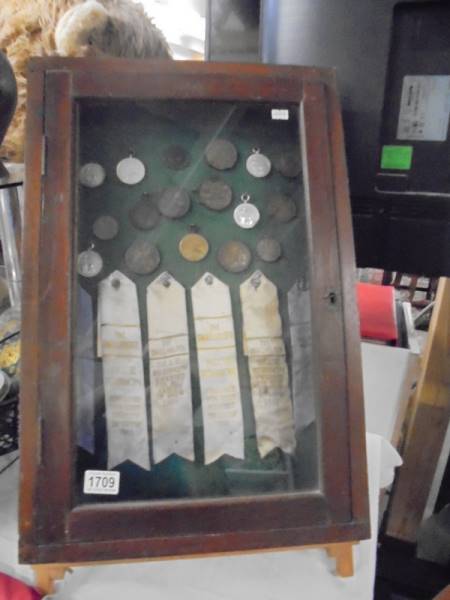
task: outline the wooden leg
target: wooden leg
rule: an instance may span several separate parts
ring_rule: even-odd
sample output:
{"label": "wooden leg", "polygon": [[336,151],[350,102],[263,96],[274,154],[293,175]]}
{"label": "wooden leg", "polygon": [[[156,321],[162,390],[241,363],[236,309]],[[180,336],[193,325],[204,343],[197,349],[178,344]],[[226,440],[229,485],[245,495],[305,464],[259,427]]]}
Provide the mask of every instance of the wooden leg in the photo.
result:
{"label": "wooden leg", "polygon": [[35,585],[37,589],[45,594],[49,594],[54,593],[54,584],[55,580],[60,580],[64,579],[65,572],[69,569],[66,565],[47,565],[34,565],[33,568],[35,575]]}
{"label": "wooden leg", "polygon": [[341,577],[350,577],[354,575],[353,558],[353,543],[341,543],[339,544],[333,544],[326,547],[326,549],[328,556],[335,559],[336,563],[336,574]]}

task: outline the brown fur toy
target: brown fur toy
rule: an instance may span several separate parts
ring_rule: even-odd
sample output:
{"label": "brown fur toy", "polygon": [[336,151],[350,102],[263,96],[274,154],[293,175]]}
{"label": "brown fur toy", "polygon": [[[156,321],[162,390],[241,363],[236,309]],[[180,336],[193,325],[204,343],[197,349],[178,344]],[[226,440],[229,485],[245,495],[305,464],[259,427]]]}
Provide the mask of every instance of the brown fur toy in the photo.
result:
{"label": "brown fur toy", "polygon": [[134,58],[170,58],[170,50],[164,36],[145,13],[141,5],[128,0],[0,0],[0,48],[7,54],[16,76],[18,88],[18,102],[14,117],[0,150],[0,156],[10,161],[23,162],[26,104],[26,71],[29,58],[33,56],[110,56]]}

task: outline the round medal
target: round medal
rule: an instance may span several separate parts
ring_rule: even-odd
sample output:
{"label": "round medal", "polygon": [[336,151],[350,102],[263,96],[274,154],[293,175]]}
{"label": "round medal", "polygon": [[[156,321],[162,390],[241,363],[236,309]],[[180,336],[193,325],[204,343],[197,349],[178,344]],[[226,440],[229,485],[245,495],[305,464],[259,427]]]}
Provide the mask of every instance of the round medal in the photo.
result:
{"label": "round medal", "polygon": [[163,191],[158,201],[158,207],[160,212],[167,218],[176,219],[185,216],[190,209],[191,203],[189,193],[183,188],[175,186],[172,186]]}
{"label": "round medal", "polygon": [[264,238],[259,240],[257,244],[256,249],[257,254],[261,260],[265,261],[270,263],[275,262],[281,257],[282,253],[282,248],[280,243],[276,239],[272,238]]}
{"label": "round medal", "polygon": [[104,215],[97,218],[93,225],[93,232],[96,237],[101,240],[110,240],[114,238],[117,234],[119,230],[119,225],[116,219],[108,215]]}
{"label": "round medal", "polygon": [[251,155],[247,158],[246,165],[247,170],[253,177],[258,178],[264,178],[270,173],[271,169],[271,163],[268,157],[261,153],[258,148],[254,148]]}
{"label": "round medal", "polygon": [[287,223],[297,216],[297,211],[296,205],[292,198],[282,193],[276,193],[269,198],[267,210],[268,215],[272,217],[277,221],[281,223]]}
{"label": "round medal", "polygon": [[219,180],[209,179],[202,183],[199,190],[200,203],[212,210],[219,211],[223,210],[231,204],[233,195],[231,187],[224,182]]}
{"label": "round medal", "polygon": [[92,188],[99,187],[104,181],[106,176],[104,168],[99,164],[94,162],[85,164],[80,168],[79,175],[79,180],[81,184],[86,187]]}
{"label": "round medal", "polygon": [[189,233],[182,238],[179,244],[179,251],[182,257],[189,262],[198,262],[202,260],[207,256],[209,249],[209,244],[206,238],[197,233]]}
{"label": "round medal", "polygon": [[225,243],[219,248],[217,255],[217,262],[227,271],[233,273],[239,273],[245,271],[250,265],[252,258],[251,252],[247,245],[239,241],[233,240]]}
{"label": "round medal", "polygon": [[230,142],[224,139],[219,138],[212,141],[207,147],[205,153],[205,157],[208,164],[214,168],[220,170],[224,170],[231,169],[236,163],[238,156],[237,148]]}
{"label": "round medal", "polygon": [[171,145],[165,150],[163,158],[165,165],[169,168],[173,170],[181,170],[187,167],[191,162],[189,154],[182,146],[176,145]]}
{"label": "round medal", "polygon": [[134,185],[140,182],[144,178],[146,170],[143,162],[136,158],[132,155],[122,160],[117,164],[116,169],[116,173],[119,180],[124,183],[128,185]]}
{"label": "round medal", "polygon": [[157,225],[160,219],[160,214],[157,208],[153,202],[150,194],[143,194],[142,198],[133,206],[129,212],[129,218],[132,225],[138,229],[145,230],[151,230]]}
{"label": "round medal", "polygon": [[139,275],[144,275],[149,274],[156,270],[160,263],[160,254],[156,246],[145,240],[139,239],[132,243],[125,253],[125,262],[128,269]]}
{"label": "round medal", "polygon": [[101,271],[103,267],[103,261],[100,255],[95,251],[91,249],[82,252],[78,255],[77,262],[77,271],[81,276],[89,278],[96,277]]}
{"label": "round medal", "polygon": [[278,154],[274,160],[274,168],[280,173],[284,176],[288,178],[294,178],[298,176],[301,172],[301,162],[300,153],[293,150],[287,150]]}
{"label": "round medal", "polygon": [[233,215],[234,220],[238,226],[244,229],[250,229],[256,226],[260,219],[260,214],[258,208],[254,205],[250,203],[250,194],[242,194],[241,199],[243,204],[239,204],[234,210]]}

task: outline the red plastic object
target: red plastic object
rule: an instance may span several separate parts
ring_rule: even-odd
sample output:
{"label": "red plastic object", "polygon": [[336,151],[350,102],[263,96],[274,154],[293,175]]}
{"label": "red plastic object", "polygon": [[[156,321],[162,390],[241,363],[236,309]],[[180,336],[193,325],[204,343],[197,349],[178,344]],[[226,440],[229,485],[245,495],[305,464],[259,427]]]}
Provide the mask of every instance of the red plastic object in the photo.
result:
{"label": "red plastic object", "polygon": [[357,299],[360,317],[360,327],[361,337],[392,343],[397,341],[398,335],[395,305],[394,287],[370,284],[366,283],[357,283]]}
{"label": "red plastic object", "polygon": [[0,600],[39,600],[43,597],[35,590],[22,582],[0,572]]}

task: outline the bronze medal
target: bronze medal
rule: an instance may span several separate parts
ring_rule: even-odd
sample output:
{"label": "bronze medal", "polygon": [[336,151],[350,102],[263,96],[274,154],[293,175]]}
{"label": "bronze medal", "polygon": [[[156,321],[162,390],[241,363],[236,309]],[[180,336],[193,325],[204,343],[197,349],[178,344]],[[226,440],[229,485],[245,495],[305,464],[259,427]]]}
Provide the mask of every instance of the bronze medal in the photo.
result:
{"label": "bronze medal", "polygon": [[281,223],[287,223],[297,216],[297,208],[295,203],[292,198],[282,193],[276,193],[269,198],[267,210],[268,215],[272,217],[277,221]]}
{"label": "bronze medal", "polygon": [[183,188],[175,186],[172,186],[163,191],[158,201],[158,207],[161,214],[168,218],[175,219],[185,216],[190,209],[191,203],[189,193]]}
{"label": "bronze medal", "polygon": [[127,250],[125,254],[125,263],[129,270],[139,275],[144,275],[149,274],[156,270],[160,263],[160,254],[156,246],[145,240],[139,239],[134,242]]}
{"label": "bronze medal", "polygon": [[179,244],[179,252],[184,259],[190,262],[198,262],[202,260],[207,256],[209,249],[209,244],[206,238],[197,233],[189,233],[182,238]]}
{"label": "bronze medal", "polygon": [[217,211],[221,211],[227,208],[231,204],[233,195],[231,187],[224,182],[219,180],[209,179],[202,183],[199,190],[200,203],[212,210]]}
{"label": "bronze medal", "polygon": [[160,219],[160,214],[157,208],[153,202],[150,194],[144,194],[141,199],[133,206],[129,212],[129,219],[133,226],[141,230],[151,230],[157,225]]}
{"label": "bronze medal", "polygon": [[288,178],[294,178],[300,175],[302,169],[301,164],[301,160],[300,153],[293,150],[287,150],[278,154],[274,160],[274,168],[280,173],[284,176]]}
{"label": "bronze medal", "polygon": [[259,240],[256,247],[256,251],[259,258],[264,261],[270,263],[275,262],[281,257],[282,253],[282,248],[280,243],[276,239],[272,238],[264,238]]}
{"label": "bronze medal", "polygon": [[180,145],[170,145],[165,151],[163,157],[164,164],[169,168],[173,170],[181,170],[189,166],[191,161],[189,153]]}
{"label": "bronze medal", "polygon": [[214,168],[220,170],[224,170],[231,169],[237,163],[238,153],[236,148],[230,141],[219,138],[212,141],[206,148],[205,157],[208,164]]}
{"label": "bronze medal", "polygon": [[250,265],[252,258],[251,252],[247,245],[242,242],[234,240],[232,240],[223,244],[219,249],[217,255],[217,259],[220,265],[227,271],[233,273],[239,273],[245,271]]}
{"label": "bronze medal", "polygon": [[109,215],[104,215],[97,218],[93,225],[93,232],[96,237],[101,240],[110,240],[116,237],[119,230],[119,225],[116,219]]}

